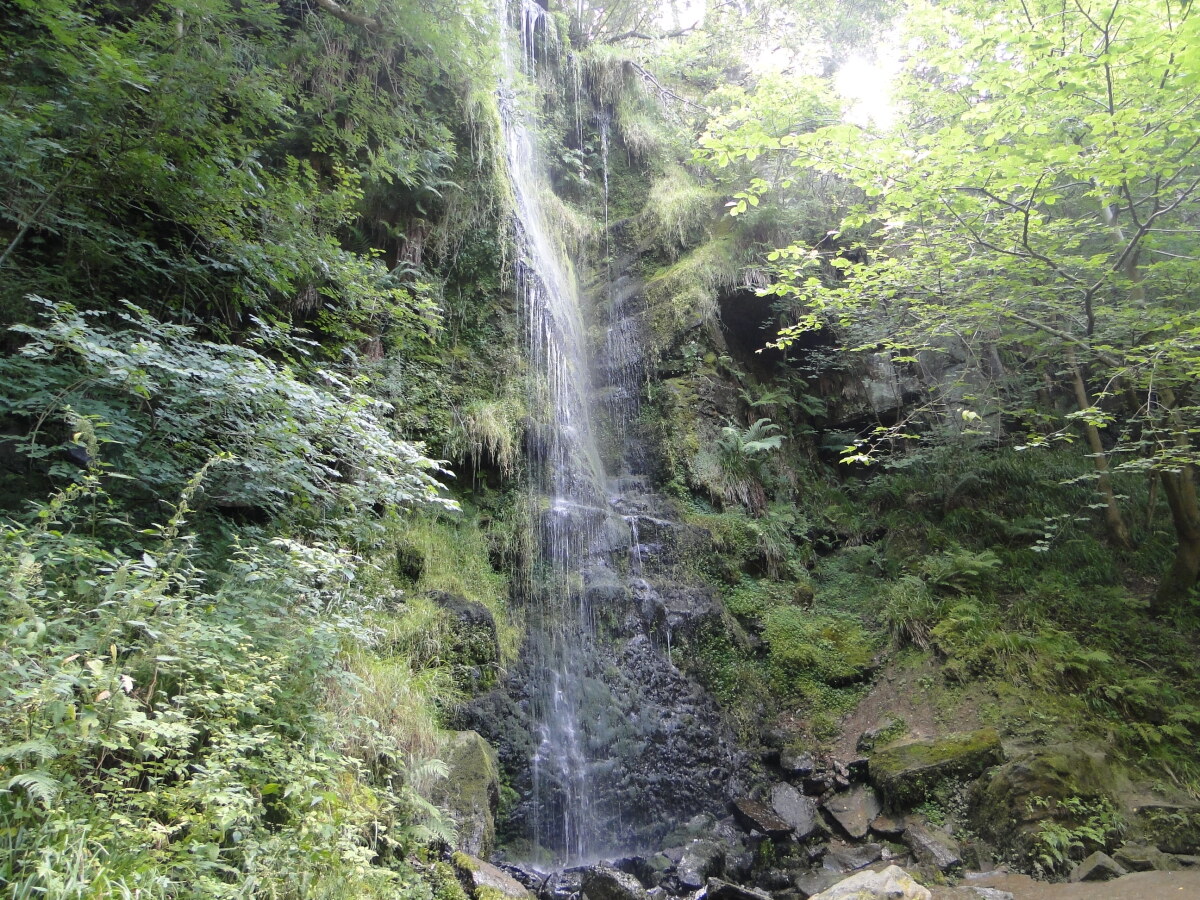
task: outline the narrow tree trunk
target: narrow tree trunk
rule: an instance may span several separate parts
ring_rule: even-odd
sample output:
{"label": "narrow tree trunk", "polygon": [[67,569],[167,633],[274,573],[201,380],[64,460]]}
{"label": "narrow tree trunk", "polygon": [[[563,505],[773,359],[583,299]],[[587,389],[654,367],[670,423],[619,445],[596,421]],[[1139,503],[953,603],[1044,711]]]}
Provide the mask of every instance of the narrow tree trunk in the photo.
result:
{"label": "narrow tree trunk", "polygon": [[[1162,615],[1184,600],[1200,578],[1200,501],[1197,496],[1194,467],[1188,463],[1173,471],[1163,469],[1159,474],[1159,480],[1170,510],[1177,539],[1175,558],[1151,601],[1150,610],[1153,615]],[[1181,452],[1190,451],[1190,440],[1178,421],[1177,400],[1173,390],[1169,387],[1160,389],[1160,397],[1175,435],[1174,440]]]}
{"label": "narrow tree trunk", "polygon": [[[1105,503],[1105,519],[1110,539],[1116,545],[1123,548],[1132,547],[1132,542],[1118,503],[1112,484],[1106,455],[1097,427],[1089,422],[1083,422],[1083,428],[1093,459],[1094,466],[1097,472],[1097,488]],[[1086,410],[1092,406],[1079,368],[1072,355],[1070,361],[1075,397],[1080,410]]]}
{"label": "narrow tree trunk", "polygon": [[1161,484],[1170,509],[1178,542],[1174,559],[1151,602],[1150,610],[1153,615],[1162,615],[1182,601],[1196,584],[1200,573],[1200,504],[1197,500],[1193,468],[1187,466],[1176,472],[1160,472]]}

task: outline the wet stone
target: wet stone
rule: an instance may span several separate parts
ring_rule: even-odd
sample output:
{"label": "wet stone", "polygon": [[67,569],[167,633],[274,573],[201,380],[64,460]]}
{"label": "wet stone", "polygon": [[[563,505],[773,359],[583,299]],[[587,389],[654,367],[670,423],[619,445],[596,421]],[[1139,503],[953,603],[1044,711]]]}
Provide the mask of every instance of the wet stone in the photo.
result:
{"label": "wet stone", "polygon": [[714,878],[709,878],[707,884],[707,890],[706,895],[709,900],[772,900],[771,895],[758,890],[737,885]]}
{"label": "wet stone", "polygon": [[816,804],[813,799],[803,795],[793,785],[782,783],[773,786],[771,790],[771,806],[781,819],[791,827],[797,840],[805,840],[820,830],[820,822]]}
{"label": "wet stone", "polygon": [[860,839],[866,836],[871,822],[881,813],[881,804],[873,789],[867,786],[859,786],[849,791],[836,795],[824,803],[824,808],[851,838]]}
{"label": "wet stone", "polygon": [[640,881],[633,875],[607,866],[596,866],[585,871],[582,876],[581,887],[583,894],[590,900],[647,900],[646,890]]}
{"label": "wet stone", "polygon": [[783,772],[789,776],[802,778],[811,775],[815,769],[815,762],[811,754],[806,751],[783,750],[780,754],[779,765]]}
{"label": "wet stone", "polygon": [[705,886],[708,878],[720,873],[724,860],[724,849],[716,842],[704,840],[696,840],[687,846],[678,864],[676,877],[680,885],[690,890],[697,890]]}
{"label": "wet stone", "polygon": [[844,871],[856,871],[879,861],[883,858],[883,846],[877,843],[863,844],[845,847],[838,847],[831,850],[830,855],[841,866]]}
{"label": "wet stone", "polygon": [[945,873],[960,869],[963,864],[962,857],[956,842],[946,835],[915,825],[907,828],[902,838],[920,864],[934,867]]}
{"label": "wet stone", "polygon": [[778,815],[773,809],[758,801],[747,798],[741,798],[734,801],[735,816],[742,825],[748,830],[756,830],[772,838],[783,838],[792,832],[792,826]]}

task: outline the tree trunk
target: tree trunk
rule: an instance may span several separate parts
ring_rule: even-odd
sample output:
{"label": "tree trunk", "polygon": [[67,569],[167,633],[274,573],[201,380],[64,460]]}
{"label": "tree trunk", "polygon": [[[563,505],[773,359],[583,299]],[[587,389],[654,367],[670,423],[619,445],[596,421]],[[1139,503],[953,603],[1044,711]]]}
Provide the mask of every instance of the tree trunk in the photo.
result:
{"label": "tree trunk", "polygon": [[[1106,454],[1098,430],[1094,424],[1083,422],[1083,429],[1093,458],[1094,466],[1097,472],[1097,488],[1105,503],[1105,519],[1110,539],[1116,545],[1123,548],[1131,548],[1133,544],[1120,509],[1118,501],[1112,486]],[[1088,396],[1081,372],[1072,354],[1069,358],[1076,401],[1081,411],[1090,408],[1092,404]]]}
{"label": "tree trunk", "polygon": [[1193,467],[1186,466],[1176,472],[1160,472],[1161,484],[1170,509],[1178,542],[1174,560],[1151,601],[1150,610],[1153,615],[1162,615],[1179,604],[1196,584],[1200,573],[1200,505],[1197,501]]}

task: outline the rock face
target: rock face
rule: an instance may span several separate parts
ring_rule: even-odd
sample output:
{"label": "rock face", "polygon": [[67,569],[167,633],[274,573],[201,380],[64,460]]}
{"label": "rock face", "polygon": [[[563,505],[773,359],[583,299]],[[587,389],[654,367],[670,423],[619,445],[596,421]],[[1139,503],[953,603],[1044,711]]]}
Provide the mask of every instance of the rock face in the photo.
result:
{"label": "rock face", "polygon": [[1174,854],[1200,854],[1200,806],[1190,803],[1155,802],[1139,805],[1134,809],[1133,828],[1161,851]]}
{"label": "rock face", "polygon": [[1056,820],[1072,826],[1071,816],[1059,801],[1075,798],[1090,804],[1110,802],[1109,793],[1113,778],[1103,755],[1072,744],[1032,749],[1000,767],[992,776],[976,783],[969,793],[969,823],[978,834],[1000,850],[1027,861],[1037,832],[1047,820]]}
{"label": "rock face", "polygon": [[771,805],[775,813],[792,829],[794,837],[800,841],[806,840],[820,830],[820,820],[815,800],[804,795],[792,785],[784,783],[773,785],[771,792]]}
{"label": "rock face", "polygon": [[836,795],[824,803],[824,808],[844,831],[852,839],[860,839],[866,836],[871,822],[881,813],[881,805],[878,797],[873,789],[867,786],[858,786],[848,792]]}
{"label": "rock face", "polygon": [[998,734],[991,728],[974,732],[954,735],[935,741],[917,741],[893,745],[876,752],[871,756],[869,768],[871,781],[878,790],[886,807],[893,810],[909,809],[923,802],[938,785],[949,779],[976,778],[989,768],[1004,761],[1004,755]]}
{"label": "rock face", "polygon": [[470,892],[474,900],[535,900],[534,896],[517,880],[502,870],[465,853],[458,852],[453,855],[454,865],[460,876],[470,888]]}
{"label": "rock face", "polygon": [[472,856],[481,857],[490,855],[494,849],[495,835],[494,817],[499,801],[499,771],[495,752],[476,731],[453,732],[441,751],[441,757],[448,767],[448,777],[435,785],[432,798],[434,803],[447,811],[457,826],[458,833],[455,848]]}
{"label": "rock face", "polygon": [[859,873],[812,897],[811,900],[931,900],[931,892],[917,883],[902,869],[896,866],[890,866],[880,872],[867,871]]}
{"label": "rock face", "polygon": [[635,876],[606,866],[595,866],[583,872],[581,884],[582,891],[588,900],[647,900],[646,890]]}
{"label": "rock face", "polygon": [[1097,851],[1089,856],[1072,871],[1069,878],[1070,882],[1084,882],[1107,881],[1127,874],[1127,870],[1114,861],[1111,857],[1101,851]]}

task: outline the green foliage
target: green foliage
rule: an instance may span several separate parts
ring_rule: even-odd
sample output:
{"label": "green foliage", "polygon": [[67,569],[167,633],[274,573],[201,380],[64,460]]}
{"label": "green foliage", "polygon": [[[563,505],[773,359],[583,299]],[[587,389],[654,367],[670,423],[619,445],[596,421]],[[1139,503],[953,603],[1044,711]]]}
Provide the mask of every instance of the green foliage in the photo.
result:
{"label": "green foliage", "polygon": [[1111,849],[1119,840],[1125,829],[1123,818],[1107,798],[1089,801],[1073,796],[1058,801],[1052,798],[1034,797],[1029,800],[1030,811],[1044,810],[1046,816],[1035,833],[1031,853],[1036,870],[1041,874],[1053,876],[1064,876],[1076,863],[1095,850]]}
{"label": "green foliage", "polygon": [[[428,765],[412,746],[387,745],[387,767],[368,773],[361,760],[343,750],[343,729],[366,730],[359,719],[370,713],[374,687],[357,679],[340,662],[345,647],[366,647],[375,638],[362,616],[366,603],[356,588],[357,557],[337,547],[282,538],[262,543],[236,543],[224,569],[197,569],[198,541],[187,525],[207,467],[189,482],[167,523],[135,531],[107,519],[104,489],[94,471],[41,506],[33,526],[7,522],[0,531],[6,636],[0,644],[0,765],[4,767],[0,812],[7,848],[1,874],[17,896],[73,896],[84,883],[122,894],[179,897],[243,896],[246,889],[273,895],[338,888],[325,896],[378,896],[418,885],[397,854],[445,825],[415,790]],[[94,535],[111,531],[122,549]],[[337,720],[326,701],[341,697]]]}
{"label": "green foliage", "polygon": [[[9,414],[29,422],[29,435],[17,444],[24,456],[52,476],[70,475],[60,458],[80,441],[79,419],[91,422],[100,446],[83,449],[117,467],[140,492],[169,494],[180,489],[188,474],[219,453],[224,463],[204,489],[209,502],[262,508],[272,511],[394,505],[449,505],[433,475],[444,470],[421,454],[421,447],[396,439],[382,419],[388,407],[356,391],[354,383],[330,370],[315,371],[312,383],[301,381],[293,367],[276,363],[253,349],[199,340],[194,329],[162,323],[138,307],[126,304],[121,330],[106,328],[98,315],[82,313],[69,304],[37,300],[44,310],[44,325],[16,327],[28,340],[18,356],[0,361],[0,386]],[[56,440],[43,425],[67,417],[73,425]]]}
{"label": "green foliage", "polygon": [[771,609],[765,616],[763,636],[768,648],[768,666],[781,691],[787,693],[801,678],[836,686],[856,680],[870,663],[875,649],[872,640],[857,619],[847,616],[821,615],[792,605]]}

